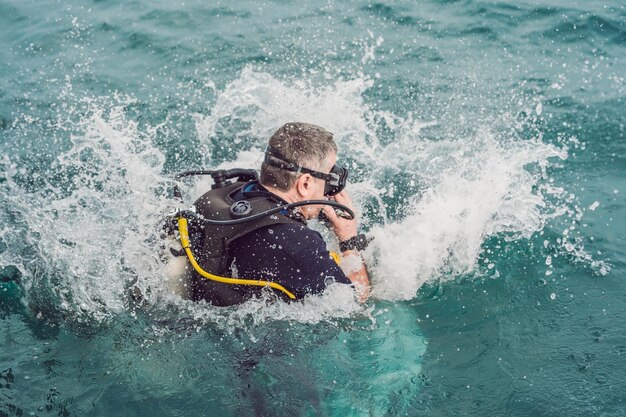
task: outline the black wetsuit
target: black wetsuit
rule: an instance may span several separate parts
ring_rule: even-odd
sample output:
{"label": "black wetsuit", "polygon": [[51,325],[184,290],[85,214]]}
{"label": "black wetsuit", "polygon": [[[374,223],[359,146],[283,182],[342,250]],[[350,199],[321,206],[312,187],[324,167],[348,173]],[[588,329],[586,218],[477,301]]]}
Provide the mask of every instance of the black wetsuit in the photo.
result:
{"label": "black wetsuit", "polygon": [[[321,235],[304,224],[294,223],[282,223],[255,230],[232,242],[228,254],[234,258],[234,267],[237,277],[251,279],[261,279],[275,282],[282,285],[290,291],[299,299],[308,294],[315,294],[320,293],[332,282],[347,284],[351,282],[331,257]],[[270,193],[257,183],[254,188],[255,193]]]}

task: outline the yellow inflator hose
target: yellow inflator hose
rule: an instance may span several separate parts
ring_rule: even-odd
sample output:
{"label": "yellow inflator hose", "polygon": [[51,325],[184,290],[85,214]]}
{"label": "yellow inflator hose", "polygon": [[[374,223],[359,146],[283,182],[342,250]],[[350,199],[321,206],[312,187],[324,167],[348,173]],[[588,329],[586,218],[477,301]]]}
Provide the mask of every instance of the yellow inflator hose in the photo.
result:
{"label": "yellow inflator hose", "polygon": [[262,286],[263,287],[268,286],[284,293],[291,299],[296,299],[295,295],[293,294],[281,285],[276,283],[262,280],[254,280],[234,278],[224,277],[212,274],[202,269],[196,260],[191,250],[190,241],[188,231],[188,224],[187,219],[180,217],[178,220],[178,224],[181,244],[189,260],[195,271],[205,278],[215,281],[228,284]]}

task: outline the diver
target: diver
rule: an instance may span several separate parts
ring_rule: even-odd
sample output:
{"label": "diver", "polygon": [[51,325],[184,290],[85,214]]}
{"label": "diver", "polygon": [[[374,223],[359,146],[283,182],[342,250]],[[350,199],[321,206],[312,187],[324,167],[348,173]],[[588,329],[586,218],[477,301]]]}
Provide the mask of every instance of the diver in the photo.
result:
{"label": "diver", "polygon": [[[216,306],[227,306],[241,303],[267,290],[286,300],[301,300],[306,294],[319,294],[331,283],[353,285],[360,301],[366,301],[370,290],[368,274],[360,253],[367,245],[366,236],[358,233],[351,200],[344,188],[347,177],[347,170],[336,165],[337,147],[332,134],[321,127],[310,124],[297,122],[284,124],[269,139],[259,177],[251,170],[208,171],[216,184],[194,203],[192,212],[179,215],[178,220],[182,246],[189,259],[187,282],[189,297],[194,300],[204,300]],[[341,256],[329,252],[321,234],[309,228],[306,222],[321,217],[332,229],[338,240]],[[233,183],[226,180],[235,176],[239,178]]]}

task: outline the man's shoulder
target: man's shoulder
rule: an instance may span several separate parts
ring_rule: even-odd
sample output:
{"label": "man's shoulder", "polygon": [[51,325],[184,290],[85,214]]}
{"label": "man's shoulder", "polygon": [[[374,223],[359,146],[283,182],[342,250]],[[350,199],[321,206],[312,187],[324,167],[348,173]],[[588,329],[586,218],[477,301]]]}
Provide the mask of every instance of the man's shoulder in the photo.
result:
{"label": "man's shoulder", "polygon": [[261,238],[276,240],[280,239],[285,240],[293,240],[312,239],[318,241],[324,241],[318,232],[313,230],[301,223],[278,223],[271,225],[265,226],[253,231],[246,236],[250,237]]}
{"label": "man's shoulder", "polygon": [[237,239],[233,243],[235,247],[247,247],[264,248],[269,247],[275,249],[277,248],[290,253],[295,253],[310,250],[324,250],[326,245],[320,234],[303,224],[297,223],[279,223],[259,228]]}

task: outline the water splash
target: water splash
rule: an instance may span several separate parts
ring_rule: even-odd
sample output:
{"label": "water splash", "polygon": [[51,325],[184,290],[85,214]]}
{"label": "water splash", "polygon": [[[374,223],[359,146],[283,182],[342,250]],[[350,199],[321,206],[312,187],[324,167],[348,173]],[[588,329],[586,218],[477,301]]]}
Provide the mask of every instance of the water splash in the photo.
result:
{"label": "water splash", "polygon": [[[264,149],[267,144],[267,138],[281,125],[287,122],[297,120],[320,125],[335,133],[339,144],[349,142],[360,145],[359,149],[372,155],[372,149],[366,149],[363,145],[363,139],[367,144],[375,135],[368,122],[372,112],[363,99],[363,94],[374,82],[361,76],[348,80],[341,79],[321,86],[317,86],[302,80],[282,81],[269,74],[246,67],[237,79],[227,85],[218,95],[215,106],[211,109],[210,115],[196,115],[196,128],[198,136],[206,147],[217,147],[225,145],[215,141],[229,138],[227,145],[239,150]],[[215,163],[209,160],[205,163]]]}
{"label": "water splash", "polygon": [[[376,277],[375,293],[378,297],[396,299],[411,299],[422,284],[435,278],[449,279],[475,269],[484,242],[488,237],[503,233],[512,238],[527,238],[543,228],[554,207],[547,207],[544,194],[549,193],[546,189],[537,190],[542,175],[529,173],[525,168],[528,164],[547,165],[549,158],[567,158],[567,151],[539,141],[500,143],[487,131],[482,131],[475,138],[429,143],[425,149],[426,153],[438,156],[430,160],[430,164],[439,166],[438,175],[429,178],[430,186],[421,196],[410,198],[406,205],[406,218],[387,226],[375,228],[372,232],[376,239],[367,253],[377,260],[374,269]],[[432,167],[426,167],[426,171],[433,172]]]}
{"label": "water splash", "polygon": [[[424,136],[424,132],[439,125],[436,120],[421,121],[414,111],[403,115],[376,109],[363,98],[375,82],[358,73],[353,79],[324,80],[281,80],[250,67],[222,89],[208,115],[194,114],[200,146],[206,150],[205,167],[258,166],[268,136],[282,123],[296,119],[319,124],[333,131],[340,148],[340,158],[352,169],[354,183],[349,186],[365,227],[375,238],[366,255],[377,299],[411,299],[422,284],[435,279],[449,279],[475,269],[486,238],[504,233],[509,239],[525,239],[544,228],[547,221],[569,211],[573,203],[563,198],[563,192],[546,180],[550,161],[567,158],[567,147],[543,143],[540,137],[521,140],[512,128],[504,135],[498,125],[477,126],[472,135]],[[159,255],[159,241],[155,227],[171,202],[165,196],[170,180],[163,172],[167,151],[156,146],[156,135],[166,129],[168,121],[155,125],[139,124],[127,111],[136,101],[117,95],[107,98],[76,98],[69,88],[52,127],[69,138],[49,167],[53,174],[42,181],[46,184],[28,192],[20,178],[42,176],[36,169],[24,173],[12,159],[4,159],[8,188],[3,197],[15,213],[24,226],[18,230],[3,228],[2,241],[18,241],[23,243],[1,254],[1,266],[16,265],[24,276],[25,289],[35,295],[42,287],[52,291],[47,301],[60,306],[61,311],[102,319],[129,306],[128,289],[135,285],[142,293],[149,309],[177,305],[179,314],[193,319],[233,324],[291,317],[303,322],[315,322],[364,313],[355,301],[335,294],[327,298],[311,298],[302,309],[277,303],[268,309],[263,299],[227,313],[185,301],[169,293],[164,262]],[[198,196],[207,186],[199,181],[186,196]],[[511,123],[505,116],[492,123]],[[568,252],[584,257],[582,249]],[[232,152],[214,154],[228,147]],[[33,122],[23,118],[23,126]]]}
{"label": "water splash", "polygon": [[[46,174],[42,167],[34,167],[30,172],[19,168],[15,162],[7,162],[8,189],[4,197],[10,202],[12,211],[21,213],[22,230],[4,230],[3,239],[18,243],[14,249],[2,254],[2,265],[17,265],[24,276],[24,287],[31,295],[51,290],[51,299],[39,300],[44,303],[57,303],[61,310],[76,318],[86,312],[93,318],[102,319],[110,314],[124,309],[128,284],[140,276],[158,275],[160,269],[155,259],[154,245],[148,242],[153,230],[149,227],[159,217],[160,201],[166,181],[161,174],[165,156],[150,143],[159,126],[141,130],[136,122],[125,116],[124,107],[133,103],[128,97],[115,97],[112,101],[101,99],[82,99],[56,120],[56,132],[69,132],[70,148],[52,159],[47,177],[43,178],[44,185],[34,192],[25,192],[16,178],[28,181]],[[44,141],[42,147],[50,145]]]}

